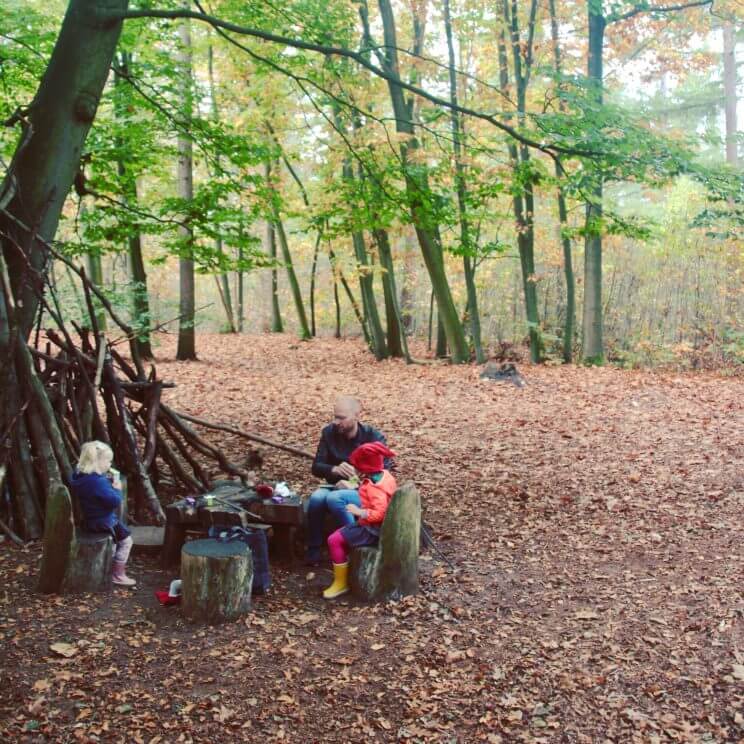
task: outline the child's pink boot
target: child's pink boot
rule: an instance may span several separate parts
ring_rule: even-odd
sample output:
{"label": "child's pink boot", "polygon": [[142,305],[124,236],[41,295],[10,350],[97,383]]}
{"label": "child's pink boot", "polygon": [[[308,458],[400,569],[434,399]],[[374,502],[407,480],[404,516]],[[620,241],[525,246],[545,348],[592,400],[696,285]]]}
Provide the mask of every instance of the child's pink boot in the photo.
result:
{"label": "child's pink boot", "polygon": [[136,586],[136,581],[127,576],[125,571],[126,561],[113,561],[112,580],[113,583],[120,586],[131,587]]}

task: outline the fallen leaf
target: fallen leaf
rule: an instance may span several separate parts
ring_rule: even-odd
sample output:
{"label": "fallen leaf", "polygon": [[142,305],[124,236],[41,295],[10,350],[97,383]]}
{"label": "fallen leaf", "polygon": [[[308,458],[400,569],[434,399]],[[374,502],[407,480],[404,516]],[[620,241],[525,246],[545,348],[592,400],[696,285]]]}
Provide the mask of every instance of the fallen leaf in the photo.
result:
{"label": "fallen leaf", "polygon": [[70,658],[74,656],[79,652],[79,648],[71,644],[63,642],[57,642],[50,645],[50,650],[57,654],[66,658]]}

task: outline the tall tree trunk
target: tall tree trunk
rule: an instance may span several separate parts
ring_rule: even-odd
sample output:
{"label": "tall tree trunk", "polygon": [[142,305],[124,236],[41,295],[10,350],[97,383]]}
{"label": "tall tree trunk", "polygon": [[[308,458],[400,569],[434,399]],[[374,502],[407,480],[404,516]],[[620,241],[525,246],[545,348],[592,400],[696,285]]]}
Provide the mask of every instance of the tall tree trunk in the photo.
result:
{"label": "tall tree trunk", "polygon": [[[187,225],[179,228],[181,243],[179,265],[180,289],[180,312],[178,341],[176,359],[181,360],[196,360],[195,339],[195,282],[193,252],[194,237],[192,228]],[[179,70],[183,100],[183,116],[186,127],[189,131],[193,105],[190,21],[186,19],[179,24],[179,35],[180,45],[178,55]],[[193,170],[192,141],[188,132],[178,134],[178,192],[181,199],[188,201],[193,200]]]}
{"label": "tall tree trunk", "polygon": [[[374,291],[374,273],[368,257],[364,232],[360,229],[355,229],[352,233],[352,244],[354,252],[366,327],[368,332],[367,339],[372,352],[378,361],[387,357],[388,353],[387,343],[380,319],[379,312]],[[347,155],[342,164],[342,178],[349,186],[350,191],[354,189],[355,176],[351,160]],[[345,134],[345,127],[340,115],[340,109],[338,104],[334,104],[333,109],[335,126],[338,131]],[[364,174],[360,171],[358,176],[359,180],[363,180]],[[359,123],[355,122],[355,130]]]}
{"label": "tall tree trunk", "polygon": [[270,207],[275,231],[278,237],[290,287],[298,318],[300,329],[300,335],[303,340],[311,339],[311,334],[298,280],[295,272],[291,254],[285,230],[279,212],[277,188],[272,176],[272,164],[267,160],[264,165],[266,183],[271,191],[271,203]]}
{"label": "tall tree trunk", "polygon": [[[238,315],[237,322],[238,333],[242,333],[244,328],[244,319],[245,315],[244,310],[244,272],[239,267],[237,274]],[[238,248],[238,259],[239,265],[242,265],[243,257],[243,249],[242,246]]]}
{"label": "tall tree trunk", "polygon": [[412,237],[408,231],[403,235],[403,260],[404,272],[402,286],[400,296],[400,302],[401,318],[406,335],[412,334],[415,326],[414,321],[414,287],[413,287],[415,276],[414,248]]}
{"label": "tall tree trunk", "polygon": [[[143,257],[141,235],[137,228],[130,235],[128,239],[128,252],[129,264],[133,286],[132,293],[134,322],[133,326],[139,330],[139,335],[130,341],[131,346],[136,346],[136,351],[133,350],[133,356],[139,355],[140,359],[147,360],[154,358],[151,345],[150,332],[150,324],[151,320],[147,284],[147,277]],[[132,183],[132,197],[134,204],[137,198],[136,183]]]}
{"label": "tall tree trunk", "polygon": [[[541,362],[543,354],[542,336],[540,326],[534,255],[534,196],[531,178],[520,178],[524,183],[520,190],[515,192],[513,198],[517,242],[521,268],[523,289],[530,347],[531,362]],[[503,0],[502,5],[504,23],[510,30],[512,57],[517,98],[517,112],[521,125],[526,114],[526,91],[531,70],[532,42],[537,5],[536,0],[532,0],[528,41],[524,43],[520,38],[517,1],[513,0],[510,9],[508,0]],[[528,148],[509,141],[508,149],[516,180],[520,172],[528,172],[530,156]],[[502,90],[507,94],[509,85],[509,70],[503,33],[499,42],[500,79]]]}
{"label": "tall tree trunk", "polygon": [[[106,81],[121,30],[121,23],[101,22],[101,4],[92,0],[71,0],[64,18],[59,36],[35,97],[21,122],[23,132],[0,189],[0,337],[0,480],[11,475],[24,493],[37,482],[31,459],[42,460],[44,453],[35,447],[28,458],[29,434],[21,423],[29,396],[28,387],[34,383],[35,375],[26,344],[37,314],[44,277],[49,267],[49,253],[45,244],[54,238],[63,205],[79,168],[80,156]],[[69,477],[69,460],[63,447],[54,452],[59,461],[56,471],[65,478]],[[33,405],[48,411],[51,407],[43,387],[39,384],[34,393]],[[114,0],[106,5],[105,11],[124,12],[128,6],[126,0]],[[36,504],[25,501],[24,511],[31,517],[42,501],[30,494]],[[40,525],[27,521],[28,537],[38,537]],[[45,431],[48,443],[52,437]]]}
{"label": "tall tree trunk", "polygon": [[[138,335],[130,340],[133,356],[139,355],[139,359],[148,360],[153,358],[150,336],[150,314],[146,272],[143,258],[141,234],[139,228],[133,225],[129,229],[127,244],[131,284],[133,327],[138,330]],[[121,154],[117,163],[117,167],[125,202],[131,207],[137,207],[137,184],[135,175],[129,169],[126,154],[126,142],[122,139],[118,144],[118,149]],[[123,80],[131,71],[131,53],[122,50],[118,56],[118,63],[115,68],[114,81],[116,92],[114,109],[119,122],[123,123],[126,107],[123,98],[124,91]]]}
{"label": "tall tree trunk", "polygon": [[733,21],[727,20],[723,26],[723,65],[726,144],[726,162],[736,169],[738,162],[737,139],[738,134],[737,125],[737,82],[735,29]]}
{"label": "tall tree trunk", "polygon": [[436,356],[439,358],[443,358],[447,357],[448,350],[447,343],[446,331],[439,312],[437,310],[437,326],[436,349]]}
{"label": "tall tree trunk", "polygon": [[342,272],[333,249],[329,245],[329,258],[335,278],[337,276],[340,281],[362,330],[365,343],[371,347],[371,341],[366,320],[363,315],[347,281]]}
{"label": "tall tree trunk", "polygon": [[[101,22],[99,15],[126,11],[128,0],[113,0],[104,7],[95,0],[70,0],[57,42],[35,97],[27,111],[27,124],[22,121],[23,133],[0,191],[0,202],[12,217],[0,213],[0,228],[11,238],[2,240],[11,286],[18,303],[18,323],[22,337],[27,338],[36,316],[40,283],[26,268],[26,258],[34,271],[45,272],[49,251],[34,236],[48,242],[54,238],[62,208],[78,169],[84,142],[94,118],[121,30],[121,22]],[[25,257],[20,256],[15,245],[22,247]],[[15,221],[32,229],[31,234]]]}
{"label": "tall tree trunk", "polygon": [[[468,346],[452,296],[446,273],[441,243],[437,228],[431,226],[431,220],[425,205],[431,196],[426,168],[419,163],[412,167],[409,159],[420,147],[414,131],[412,104],[406,102],[403,88],[393,80],[388,80],[388,87],[396,122],[396,131],[407,136],[400,144],[400,155],[404,170],[406,191],[413,221],[426,267],[430,277],[440,316],[452,354],[453,362],[460,363],[469,361],[470,357]],[[385,49],[384,54],[386,71],[399,78],[399,69],[395,20],[390,0],[378,0],[383,26]]]}
{"label": "tall tree trunk", "polygon": [[[103,289],[103,277],[102,258],[99,250],[95,249],[88,251],[86,255],[87,263],[87,271],[88,277],[93,284],[100,289]],[[99,330],[105,331],[107,326],[107,316],[105,310],[101,307],[100,303],[96,303],[96,308],[95,319]],[[87,211],[85,204],[81,204],[81,215]]]}
{"label": "tall tree trunk", "polygon": [[[584,270],[584,300],[582,329],[583,337],[582,358],[585,363],[594,364],[602,364],[604,360],[602,304],[602,242],[601,227],[603,187],[601,174],[594,173],[592,177],[591,195],[586,205],[586,228]],[[602,7],[602,0],[587,0],[589,45],[588,56],[588,82],[591,87],[591,93],[600,105],[603,100],[603,45],[606,22]]]}
{"label": "tall tree trunk", "polygon": [[410,362],[411,358],[409,353],[398,300],[392,252],[387,231],[382,229],[376,229],[374,234],[378,249],[381,266],[383,270],[382,279],[386,311],[387,338],[388,350],[392,357],[401,357]]}
{"label": "tall tree trunk", "polygon": [[312,337],[310,331],[299,285],[294,268],[286,234],[283,224],[277,213],[275,217],[275,226],[282,252],[283,259],[286,269],[292,295],[297,313],[300,330],[300,335],[303,340],[307,340]]}
{"label": "tall tree trunk", "polygon": [[352,241],[357,264],[360,288],[367,326],[370,334],[371,349],[376,359],[381,360],[388,356],[387,344],[380,319],[374,291],[374,277],[373,268],[369,262],[363,233],[359,230],[355,230],[352,234]]}
{"label": "tall tree trunk", "polygon": [[[559,162],[555,162],[556,176],[559,182],[557,197],[559,217],[559,231],[562,248],[564,272],[566,287],[566,314],[564,322],[563,343],[563,358],[566,363],[570,363],[573,358],[573,346],[575,323],[575,281],[572,258],[572,246],[568,231],[567,206],[563,187],[559,183],[564,176]],[[557,17],[555,9],[555,0],[549,0],[550,19],[554,61],[554,68],[556,76],[560,77],[562,73]],[[560,110],[565,112],[565,106],[561,100]]]}
{"label": "tall tree trunk", "polygon": [[323,235],[323,230],[319,228],[314,247],[311,268],[310,291],[310,295],[309,299],[310,303],[311,329],[312,336],[316,337],[316,321],[315,298],[316,279],[320,245]]}
{"label": "tall tree trunk", "polygon": [[[229,332],[236,333],[237,329],[236,330],[228,273],[223,271],[220,275],[219,280],[221,302],[225,311]],[[219,115],[214,78],[213,49],[211,43],[208,47],[208,73],[210,93],[212,117],[216,124],[219,122]],[[223,244],[221,238],[215,239],[215,247],[218,254],[223,255]],[[216,160],[219,169],[219,156],[218,154]]]}
{"label": "tall tree trunk", "polygon": [[[459,112],[452,108],[450,114],[455,172],[455,178],[460,224],[460,240],[463,253],[463,264],[467,295],[467,311],[470,327],[470,331],[477,363],[485,362],[481,339],[480,319],[475,282],[475,245],[472,241],[467,206],[467,191],[464,166],[462,157],[464,145],[461,120]],[[444,0],[443,9],[448,50],[450,97],[453,107],[458,105],[457,80],[455,61],[455,54],[449,0]]]}
{"label": "tall tree trunk", "polygon": [[335,313],[335,325],[334,338],[341,339],[341,313],[338,286],[338,279],[334,270],[332,273],[333,283],[333,293]]}
{"label": "tall tree trunk", "polygon": [[270,281],[270,289],[271,323],[270,330],[274,333],[283,333],[283,326],[279,301],[278,290],[278,272],[276,264],[277,258],[276,233],[274,225],[271,221],[267,221],[266,226],[266,241],[269,255],[272,261]]}

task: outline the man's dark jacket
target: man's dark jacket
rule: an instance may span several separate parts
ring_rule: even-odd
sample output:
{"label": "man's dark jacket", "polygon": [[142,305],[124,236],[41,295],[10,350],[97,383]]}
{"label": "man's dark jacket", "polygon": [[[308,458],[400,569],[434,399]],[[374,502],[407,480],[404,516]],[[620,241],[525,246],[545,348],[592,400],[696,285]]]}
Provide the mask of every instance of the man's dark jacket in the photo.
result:
{"label": "man's dark jacket", "polygon": [[[385,436],[380,432],[371,426],[359,423],[355,437],[349,439],[337,430],[335,424],[331,423],[323,428],[317,451],[312,466],[312,473],[319,478],[323,478],[330,483],[335,483],[343,478],[331,472],[332,468],[344,462],[348,462],[351,454],[356,448],[362,444],[378,441],[386,444]],[[389,470],[392,466],[392,459],[385,459],[385,468]]]}

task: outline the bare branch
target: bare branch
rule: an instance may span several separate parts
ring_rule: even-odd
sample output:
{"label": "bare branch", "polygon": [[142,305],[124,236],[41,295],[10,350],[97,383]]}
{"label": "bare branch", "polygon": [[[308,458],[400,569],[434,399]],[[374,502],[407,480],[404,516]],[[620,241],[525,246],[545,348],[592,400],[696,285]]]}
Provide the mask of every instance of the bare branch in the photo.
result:
{"label": "bare branch", "polygon": [[465,115],[487,121],[523,144],[543,152],[553,157],[558,154],[592,157],[599,153],[578,148],[559,145],[542,143],[525,136],[513,127],[506,124],[490,114],[461,105],[454,105],[449,101],[401,79],[395,72],[385,70],[370,62],[365,55],[343,47],[314,43],[279,35],[229,22],[208,14],[185,9],[171,10],[147,9],[102,14],[105,18],[115,21],[143,18],[157,18],[174,20],[187,18],[207,23],[216,28],[295,48],[327,55],[352,59],[375,75],[433,103],[444,108],[451,108]]}
{"label": "bare branch", "polygon": [[692,8],[708,6],[712,8],[714,0],[695,0],[692,2],[666,6],[654,6],[640,5],[623,14],[617,15],[610,15],[607,19],[607,24],[623,21],[643,13],[664,13],[680,11]]}

